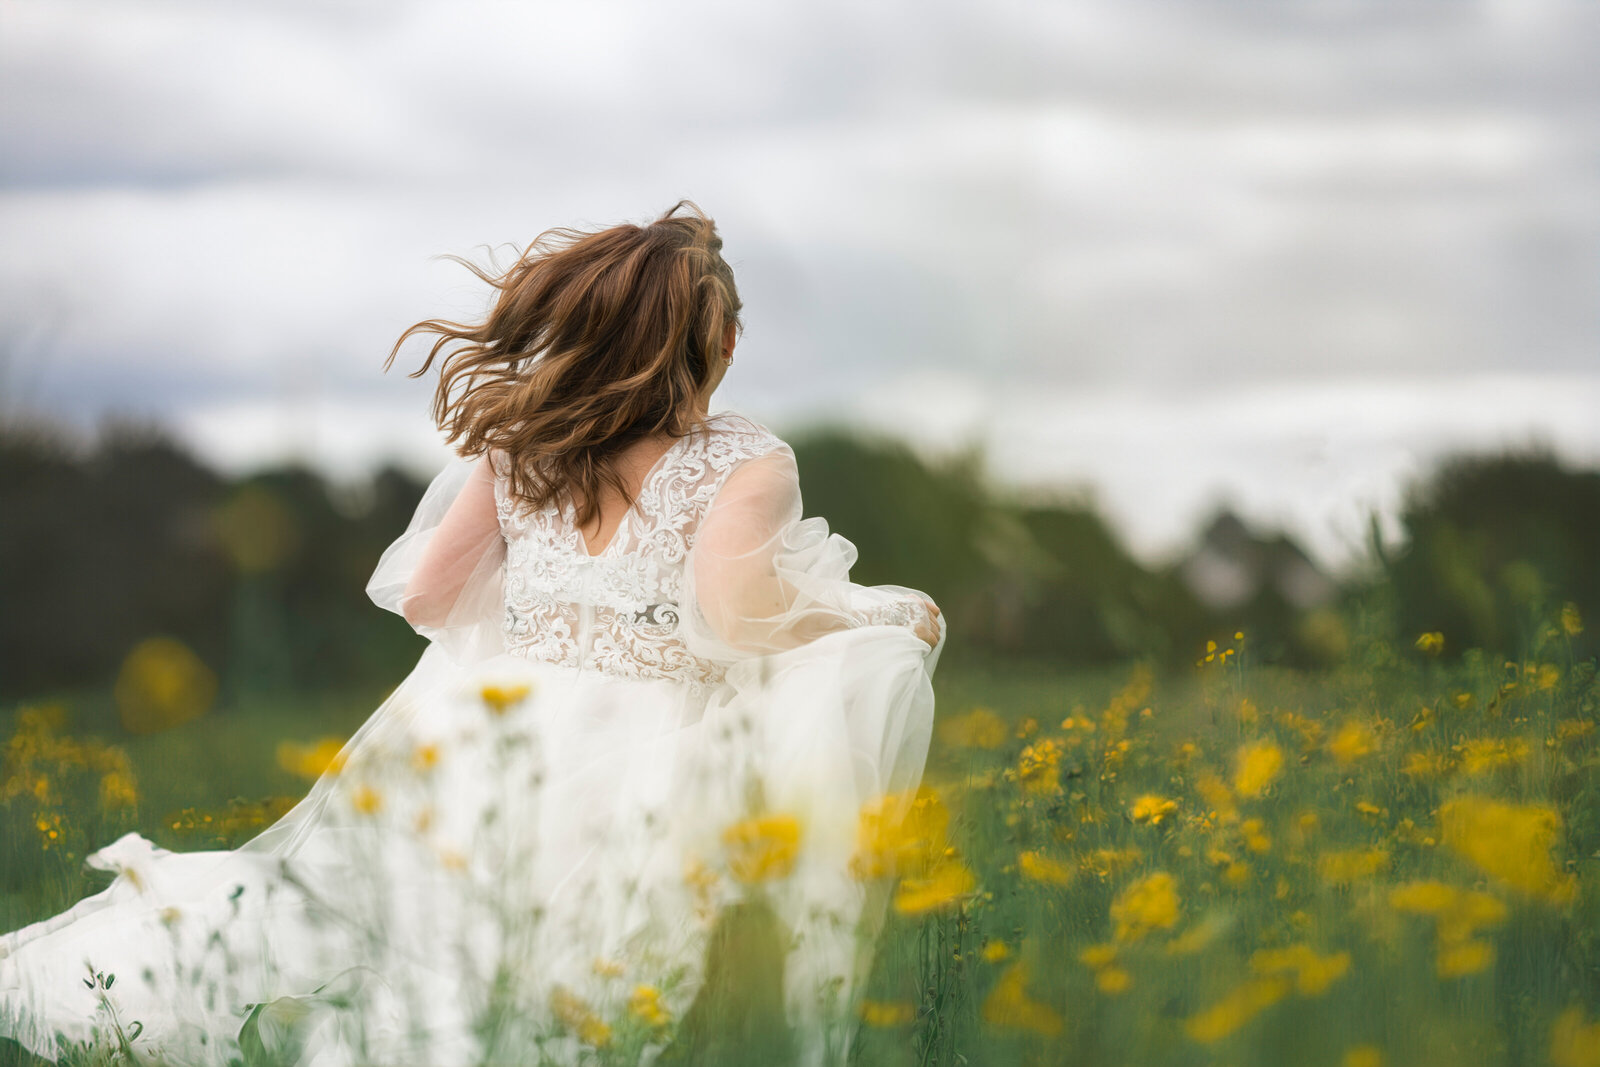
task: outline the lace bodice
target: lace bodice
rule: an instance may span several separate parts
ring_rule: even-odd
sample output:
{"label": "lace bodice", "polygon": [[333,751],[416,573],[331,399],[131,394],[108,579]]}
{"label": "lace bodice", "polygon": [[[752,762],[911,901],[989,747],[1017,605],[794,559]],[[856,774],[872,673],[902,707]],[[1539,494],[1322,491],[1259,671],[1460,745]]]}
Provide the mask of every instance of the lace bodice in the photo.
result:
{"label": "lace bodice", "polygon": [[819,517],[805,517],[794,450],[765,428],[733,412],[719,412],[670,447],[644,477],[635,504],[601,553],[590,556],[569,499],[530,509],[509,492],[511,460],[499,452],[454,460],[430,485],[407,531],[384,554],[367,588],[375,603],[397,612],[453,659],[464,664],[503,654],[635,678],[664,678],[699,685],[721,684],[733,664],[798,648],[842,630],[883,625],[910,630],[931,646],[942,644],[943,628],[922,592],[899,585],[862,586],[849,580],[857,548]]}
{"label": "lace bodice", "polygon": [[693,655],[679,636],[684,567],[701,519],[720,486],[735,467],[783,445],[769,430],[741,416],[724,412],[710,417],[706,428],[676,441],[645,477],[635,505],[601,553],[589,556],[569,500],[531,512],[509,494],[503,456],[496,461],[495,500],[506,545],[504,638],[506,650],[515,655],[637,677],[665,677],[700,685],[716,684],[723,674],[719,665]]}

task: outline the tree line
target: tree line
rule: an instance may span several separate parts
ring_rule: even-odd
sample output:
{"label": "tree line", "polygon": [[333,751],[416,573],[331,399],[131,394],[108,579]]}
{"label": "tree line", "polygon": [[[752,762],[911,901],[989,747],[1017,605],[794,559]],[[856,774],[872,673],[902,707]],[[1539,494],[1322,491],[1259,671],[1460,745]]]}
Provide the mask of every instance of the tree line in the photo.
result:
{"label": "tree line", "polygon": [[[1532,452],[1453,457],[1410,490],[1400,517],[1404,542],[1388,549],[1374,536],[1369,558],[1354,574],[1335,579],[1279,531],[1259,531],[1226,512],[1212,518],[1182,557],[1155,566],[1134,558],[1090,502],[1042,503],[1020,500],[986,481],[976,454],[931,464],[894,442],[822,428],[794,439],[808,514],[821,515],[859,548],[856,581],[917,586],[942,604],[952,629],[948,656],[1083,665],[1140,657],[1179,667],[1202,655],[1207,641],[1245,631],[1256,657],[1307,667],[1330,664],[1345,656],[1358,613],[1383,606],[1382,625],[1407,646],[1421,633],[1443,633],[1447,655],[1473,647],[1512,655],[1565,606],[1578,655],[1596,655],[1595,630],[1582,624],[1600,614],[1600,471],[1569,469],[1548,453]],[[311,469],[289,465],[230,479],[204,466],[156,428],[109,427],[87,448],[38,429],[0,428],[0,697],[110,685],[136,645],[155,636],[179,641],[215,673],[225,695],[379,685],[402,678],[421,650],[421,638],[367,600],[363,589],[382,551],[406,526],[425,485],[397,467],[384,468],[358,489],[332,484]]]}

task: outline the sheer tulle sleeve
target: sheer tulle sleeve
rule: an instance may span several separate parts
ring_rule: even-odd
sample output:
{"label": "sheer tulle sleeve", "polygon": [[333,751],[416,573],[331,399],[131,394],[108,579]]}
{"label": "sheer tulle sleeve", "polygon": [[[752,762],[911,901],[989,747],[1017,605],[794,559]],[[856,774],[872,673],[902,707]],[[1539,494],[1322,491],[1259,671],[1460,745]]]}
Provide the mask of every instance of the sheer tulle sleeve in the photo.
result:
{"label": "sheer tulle sleeve", "polygon": [[733,811],[759,797],[750,813],[797,819],[800,844],[788,876],[763,888],[791,943],[783,972],[788,1014],[805,1047],[800,1062],[821,1062],[848,1045],[850,1012],[838,1010],[860,995],[876,934],[885,912],[886,885],[860,881],[852,864],[863,810],[900,814],[907,809],[924,767],[934,715],[932,675],[946,636],[941,616],[933,648],[914,632],[927,615],[921,593],[902,586],[863,586],[849,580],[857,549],[819,518],[803,518],[796,463],[787,445],[743,462],[726,477],[699,525],[686,560],[678,632],[692,653],[726,666],[725,682],[709,702],[701,734],[711,762],[697,780],[713,794],[726,791],[713,811]]}
{"label": "sheer tulle sleeve", "polygon": [[[723,664],[800,647],[831,633],[869,625],[897,626],[912,632],[931,621],[923,593],[900,585],[862,586],[848,580],[858,553],[853,543],[830,531],[825,518],[803,518],[797,467],[791,449],[781,446],[742,464],[728,475],[701,521],[685,567],[685,602],[680,630],[687,646],[698,656]],[[937,626],[938,640],[930,655],[943,646],[942,618]]]}
{"label": "sheer tulle sleeve", "polygon": [[489,457],[454,458],[428,487],[406,531],[384,553],[367,587],[368,596],[379,606],[404,616],[416,631],[437,644],[459,663],[477,662],[504,651],[499,627],[503,610],[503,567],[506,545],[500,529],[495,499],[495,469]]}

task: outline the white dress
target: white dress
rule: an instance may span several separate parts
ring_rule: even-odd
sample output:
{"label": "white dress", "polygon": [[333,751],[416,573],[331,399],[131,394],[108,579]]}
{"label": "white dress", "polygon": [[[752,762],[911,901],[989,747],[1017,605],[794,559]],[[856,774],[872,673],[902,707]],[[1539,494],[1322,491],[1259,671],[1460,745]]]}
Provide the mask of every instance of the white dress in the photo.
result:
{"label": "white dress", "polygon": [[322,1067],[350,1063],[583,1062],[601,1048],[651,1061],[701,989],[708,935],[728,904],[760,896],[786,930],[782,995],[805,1062],[841,1062],[888,887],[857,879],[851,864],[862,806],[908,796],[921,777],[933,716],[931,676],[944,640],[931,649],[914,631],[927,617],[921,594],[900,586],[861,587],[848,581],[856,549],[818,518],[803,519],[793,452],[752,421],[724,411],[661,456],[613,540],[591,557],[568,503],[529,513],[508,496],[503,457],[454,460],[431,484],[407,531],[384,555],[367,590],[378,604],[411,617],[431,642],[410,674],[365,723],[302,802],[254,840],[231,852],[170,853],[131,833],[88,859],[116,876],[110,887],[61,914],[0,938],[0,1033],[51,1059],[75,1043],[129,1039],[133,1048],[171,1063],[226,1063],[241,1056]]}

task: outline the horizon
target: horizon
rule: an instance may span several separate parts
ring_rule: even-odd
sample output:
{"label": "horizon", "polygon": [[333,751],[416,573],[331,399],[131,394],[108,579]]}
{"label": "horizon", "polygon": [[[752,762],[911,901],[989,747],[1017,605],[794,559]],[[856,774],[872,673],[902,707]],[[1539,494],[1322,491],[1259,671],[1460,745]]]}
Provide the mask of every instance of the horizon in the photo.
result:
{"label": "horizon", "polygon": [[[1231,494],[1212,485],[1188,497],[1186,509],[1169,508],[1159,532],[1132,522],[1119,505],[1139,489],[1093,477],[1051,477],[1048,472],[1009,478],[995,468],[997,442],[967,435],[946,446],[908,433],[866,410],[852,414],[818,414],[772,425],[786,439],[801,440],[818,433],[839,432],[907,447],[923,462],[932,466],[977,452],[988,489],[1000,502],[1028,506],[1086,507],[1103,519],[1126,550],[1143,566],[1157,569],[1179,564],[1200,546],[1205,530],[1221,515],[1236,516],[1258,539],[1282,535],[1294,542],[1322,572],[1344,581],[1370,563],[1370,524],[1376,519],[1386,549],[1405,543],[1398,514],[1407,494],[1429,481],[1445,462],[1468,456],[1544,455],[1570,469],[1600,471],[1600,454],[1577,461],[1550,436],[1507,437],[1494,444],[1458,438],[1454,448],[1435,437],[1430,448],[1393,467],[1369,495],[1330,501],[1320,492],[1302,497],[1303,512],[1249,506],[1247,480]],[[423,415],[409,428],[381,407],[351,420],[351,410],[299,406],[277,411],[268,404],[217,410],[186,425],[147,415],[107,412],[92,426],[38,415],[0,419],[0,429],[35,431],[76,454],[96,449],[107,434],[122,429],[158,435],[219,476],[232,481],[295,465],[314,471],[334,490],[360,488],[385,467],[397,469],[426,485],[453,453]],[[1333,520],[1320,528],[1306,520],[1315,506],[1331,504]],[[358,450],[335,457],[325,443],[357,445]],[[750,411],[714,400],[711,411]],[[1582,412],[1587,398],[1579,397],[1572,407]],[[1100,472],[1118,469],[1115,461]]]}

